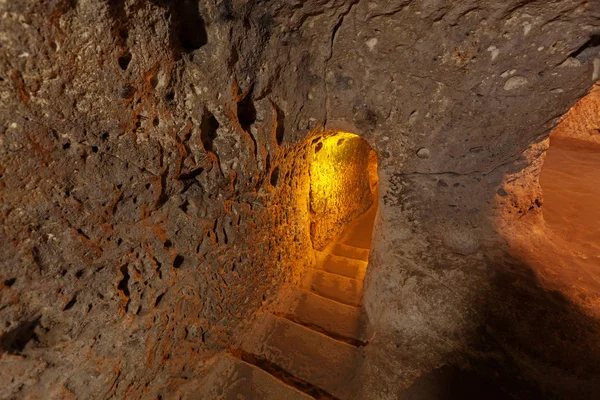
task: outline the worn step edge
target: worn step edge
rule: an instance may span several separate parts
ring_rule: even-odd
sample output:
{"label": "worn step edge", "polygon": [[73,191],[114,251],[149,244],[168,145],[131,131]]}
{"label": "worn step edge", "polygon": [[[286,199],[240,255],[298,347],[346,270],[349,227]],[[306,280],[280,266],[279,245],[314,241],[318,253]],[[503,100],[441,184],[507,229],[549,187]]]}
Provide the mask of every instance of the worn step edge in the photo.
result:
{"label": "worn step edge", "polygon": [[317,257],[315,268],[335,274],[362,281],[364,278],[368,264],[368,262],[327,253],[316,251]]}
{"label": "worn step edge", "polygon": [[251,396],[255,398],[277,400],[282,398],[300,400],[309,400],[313,397],[284,382],[260,368],[239,358],[226,351],[213,363],[199,388],[191,395],[184,398],[208,400],[223,400],[235,398]]}
{"label": "worn step edge", "polygon": [[[301,282],[301,286],[303,289],[320,296],[345,305],[356,307],[360,307],[362,303],[362,288],[363,282],[356,279],[337,274],[320,269],[315,268],[311,268]],[[356,293],[356,299],[354,300],[345,299],[340,296],[332,297],[332,293],[327,293],[324,286],[316,285],[314,277],[319,274],[321,274],[325,277],[330,276],[330,280],[353,281],[355,285],[360,286],[360,288],[356,287],[359,293]],[[345,282],[349,284],[351,282]]]}
{"label": "worn step edge", "polygon": [[324,390],[312,384],[293,375],[283,368],[263,357],[240,349],[232,349],[230,352],[232,356],[244,362],[252,365],[267,373],[283,383],[293,388],[318,400],[341,400]]}
{"label": "worn step edge", "polygon": [[356,347],[364,347],[369,343],[359,339],[345,336],[337,333],[329,331],[325,329],[317,324],[306,321],[292,314],[283,313],[279,312],[272,313],[277,317],[286,319],[296,324],[321,334],[339,342],[350,345]]}
{"label": "worn step edge", "polygon": [[335,339],[358,347],[364,344],[362,340],[364,331],[362,308],[344,304],[298,287],[291,287],[287,292],[287,298],[274,310],[273,314],[286,319]]}
{"label": "worn step edge", "polygon": [[335,255],[353,259],[368,262],[370,251],[371,250],[342,243],[335,243],[329,248],[325,250],[330,253]]}
{"label": "worn step edge", "polygon": [[335,340],[319,332],[315,331],[284,318],[278,317],[270,313],[260,313],[256,322],[254,333],[241,343],[240,348],[249,353],[258,355],[295,376],[319,388],[336,397],[349,400],[356,389],[356,366],[361,354],[361,349],[346,343]]}

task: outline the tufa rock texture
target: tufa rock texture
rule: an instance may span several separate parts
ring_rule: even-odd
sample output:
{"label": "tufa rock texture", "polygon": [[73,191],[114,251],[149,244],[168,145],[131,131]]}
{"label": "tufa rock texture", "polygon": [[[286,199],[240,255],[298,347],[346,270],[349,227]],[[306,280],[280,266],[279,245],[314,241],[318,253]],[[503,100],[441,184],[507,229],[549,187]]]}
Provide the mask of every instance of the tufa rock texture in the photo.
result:
{"label": "tufa rock texture", "polygon": [[377,168],[377,158],[369,158],[371,150],[367,142],[357,136],[339,133],[334,136],[324,135],[325,139],[313,141],[314,146],[309,168],[310,176],[310,187],[311,235],[314,249],[320,250],[330,243],[342,233],[344,226],[366,211],[373,203],[369,171]]}
{"label": "tufa rock texture", "polygon": [[258,311],[276,298],[281,286],[295,281],[312,262],[309,203],[309,158],[315,129],[351,131],[366,139],[379,158],[379,207],[363,300],[369,321],[369,342],[356,366],[360,384],[355,398],[385,400],[424,394],[447,382],[467,382],[470,389],[492,385],[503,397],[598,398],[600,369],[598,293],[544,271],[545,261],[532,262],[528,246],[547,240],[539,176],[551,129],[599,77],[600,6],[597,1],[390,0],[274,0],[267,2],[228,0],[96,0],[0,1],[0,302],[0,385],[2,398],[167,398],[188,396],[208,369],[213,356],[239,343]]}

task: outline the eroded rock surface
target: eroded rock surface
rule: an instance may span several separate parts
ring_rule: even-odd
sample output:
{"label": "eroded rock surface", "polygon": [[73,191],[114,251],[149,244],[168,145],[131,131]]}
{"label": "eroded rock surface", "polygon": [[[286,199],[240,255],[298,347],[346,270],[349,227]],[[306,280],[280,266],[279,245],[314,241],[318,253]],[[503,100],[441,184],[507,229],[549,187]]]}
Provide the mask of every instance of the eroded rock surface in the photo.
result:
{"label": "eroded rock surface", "polygon": [[[306,139],[317,127],[350,131],[365,137],[379,156],[380,204],[365,290],[365,301],[370,323],[370,339],[359,368],[363,385],[357,398],[393,399],[413,385],[435,386],[450,368],[476,382],[485,381],[516,397],[598,397],[599,319],[545,280],[521,258],[516,233],[539,226],[543,204],[538,179],[550,129],[598,78],[600,11],[595,1],[350,1],[346,0],[272,1],[55,0],[0,2],[0,222],[1,331],[0,382],[3,397],[162,398],[192,393],[209,357],[235,344],[262,305],[274,299],[281,284],[295,281],[311,261],[308,206],[307,149]],[[599,294],[587,293],[589,305]]]}

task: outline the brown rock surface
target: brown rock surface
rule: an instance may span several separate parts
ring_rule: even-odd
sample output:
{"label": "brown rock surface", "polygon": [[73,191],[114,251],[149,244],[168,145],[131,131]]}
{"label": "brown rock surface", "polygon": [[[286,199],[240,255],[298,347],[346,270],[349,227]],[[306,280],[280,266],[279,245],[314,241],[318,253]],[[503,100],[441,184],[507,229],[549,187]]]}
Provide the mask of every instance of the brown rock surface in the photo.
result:
{"label": "brown rock surface", "polygon": [[457,378],[470,388],[490,387],[509,398],[598,398],[600,369],[598,298],[591,274],[568,288],[547,272],[547,262],[527,255],[542,249],[548,237],[542,217],[543,201],[538,180],[550,130],[598,78],[600,13],[598,1],[366,0],[275,0],[267,2],[228,0],[100,0],[0,1],[0,385],[2,398],[174,398],[198,393],[197,383],[210,369],[212,357],[239,342],[259,311],[272,303],[286,283],[296,283],[313,260],[310,232],[308,158],[314,129],[345,130],[364,137],[379,157],[379,206],[362,300],[369,320],[368,344],[350,370],[359,377],[356,398],[385,400],[422,393]]}

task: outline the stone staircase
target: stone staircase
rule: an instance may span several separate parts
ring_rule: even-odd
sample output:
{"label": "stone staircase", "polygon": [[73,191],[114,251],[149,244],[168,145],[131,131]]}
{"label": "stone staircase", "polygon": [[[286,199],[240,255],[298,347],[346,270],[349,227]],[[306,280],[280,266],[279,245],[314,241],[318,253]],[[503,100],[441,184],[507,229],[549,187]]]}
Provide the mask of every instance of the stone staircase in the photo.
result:
{"label": "stone staircase", "polygon": [[194,398],[235,400],[242,399],[278,400],[289,399],[353,399],[355,378],[362,359],[360,348],[366,345],[365,323],[361,306],[363,282],[368,262],[372,228],[376,210],[374,206],[348,227],[345,234],[322,252],[317,252],[317,264],[306,275],[299,286],[289,289],[286,302],[282,304],[273,312],[260,314],[250,340],[246,340],[240,348],[220,358],[211,370],[202,387]]}

